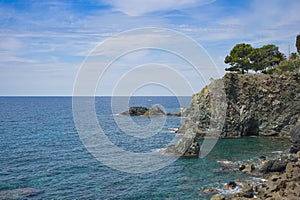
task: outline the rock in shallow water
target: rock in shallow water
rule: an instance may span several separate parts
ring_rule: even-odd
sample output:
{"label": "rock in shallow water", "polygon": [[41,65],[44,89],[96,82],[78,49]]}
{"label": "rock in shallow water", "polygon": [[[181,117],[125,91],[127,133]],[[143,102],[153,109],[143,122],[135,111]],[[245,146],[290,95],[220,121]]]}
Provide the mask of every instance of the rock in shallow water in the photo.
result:
{"label": "rock in shallow water", "polygon": [[166,148],[164,152],[168,154],[172,154],[176,156],[181,156],[179,157],[186,158],[199,157],[200,147],[198,142],[197,141],[193,141],[191,144],[189,140],[181,139],[183,140],[179,141],[176,145],[171,145]]}
{"label": "rock in shallow water", "polygon": [[299,122],[291,129],[290,133],[291,137],[291,147],[290,152],[293,153],[298,153],[296,152],[300,151],[300,122]]}
{"label": "rock in shallow water", "polygon": [[217,195],[212,196],[211,200],[225,200],[225,197],[224,196],[220,194],[215,194]]}
{"label": "rock in shallow water", "polygon": [[289,162],[295,162],[297,159],[295,155],[293,154],[282,154],[275,158],[267,161],[262,164],[260,171],[265,174],[267,173],[274,172],[282,172],[285,170],[286,166]]}
{"label": "rock in shallow water", "polygon": [[21,188],[19,189],[7,190],[0,192],[0,200],[19,200],[23,199],[27,197],[30,197],[35,196],[41,193],[42,192],[38,190],[33,188]]}

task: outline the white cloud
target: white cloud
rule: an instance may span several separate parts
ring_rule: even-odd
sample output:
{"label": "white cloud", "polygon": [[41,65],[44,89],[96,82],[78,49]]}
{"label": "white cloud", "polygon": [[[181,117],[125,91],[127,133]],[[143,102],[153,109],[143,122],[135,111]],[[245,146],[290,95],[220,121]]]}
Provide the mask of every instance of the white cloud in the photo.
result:
{"label": "white cloud", "polygon": [[110,5],[114,7],[115,9],[124,13],[130,16],[139,16],[148,13],[156,11],[175,10],[181,9],[198,6],[211,3],[215,1],[216,0],[149,0],[145,1],[139,0],[106,0],[105,2]]}

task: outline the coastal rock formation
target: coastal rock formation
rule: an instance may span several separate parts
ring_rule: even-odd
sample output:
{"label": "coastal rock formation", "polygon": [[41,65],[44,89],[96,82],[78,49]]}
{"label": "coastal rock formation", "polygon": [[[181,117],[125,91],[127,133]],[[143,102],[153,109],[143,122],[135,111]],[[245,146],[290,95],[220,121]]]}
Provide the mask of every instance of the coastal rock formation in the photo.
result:
{"label": "coastal rock formation", "polygon": [[145,114],[148,110],[148,108],[140,106],[135,106],[131,107],[127,110],[129,111],[122,112],[121,115],[137,116],[141,116]]}
{"label": "coastal rock formation", "polygon": [[181,157],[190,157],[188,158],[194,157],[198,157],[199,155],[200,150],[200,146],[197,140],[193,139],[195,138],[194,136],[190,134],[185,134],[175,145],[171,145],[167,147],[164,151],[164,153],[171,154]]}
{"label": "coastal rock formation", "polygon": [[[290,153],[284,152],[274,158],[268,160],[263,156],[260,157],[260,161],[257,166],[259,173],[252,174],[254,169],[255,172],[256,168],[254,164],[249,165],[243,164],[238,167],[240,171],[247,173],[256,177],[263,177],[263,179],[256,179],[260,182],[246,181],[239,182],[239,191],[225,195],[218,194],[211,197],[211,199],[218,199],[221,195],[223,200],[235,200],[233,199],[245,200],[250,198],[256,199],[277,200],[298,200],[300,196],[300,150],[296,153]],[[299,123],[291,129],[291,134],[292,140],[291,145],[291,149],[295,149],[293,145],[299,141]],[[217,193],[220,191],[217,189],[206,189],[202,193],[211,194]],[[248,167],[251,171],[245,171]],[[227,189],[233,189],[228,187]]]}
{"label": "coastal rock formation", "polygon": [[289,162],[293,162],[297,161],[297,157],[293,154],[282,154],[272,159],[271,159],[263,163],[260,169],[260,173],[261,171],[264,175],[265,174],[272,172],[282,172],[285,170],[286,166]]}
{"label": "coastal rock formation", "polygon": [[[300,72],[295,72],[289,75],[285,75],[249,74],[244,74],[228,73],[221,79],[216,81],[223,81],[226,98],[225,102],[227,107],[225,121],[220,137],[229,137],[256,136],[260,135],[265,136],[288,136],[291,128],[296,124],[299,119],[300,107]],[[208,86],[193,96],[185,122],[179,128],[178,133],[184,133],[188,130],[196,133],[198,138],[205,137],[212,122],[211,117],[215,109],[211,107],[211,93]]]}
{"label": "coastal rock formation", "polygon": [[297,161],[294,161],[288,162],[283,173],[281,174],[275,174],[270,176],[267,180],[262,186],[263,187],[259,189],[258,194],[261,198],[266,199],[287,199],[285,200],[299,199],[300,195],[300,152],[298,152],[297,157]]}
{"label": "coastal rock formation", "polygon": [[166,113],[160,106],[156,105],[153,106],[148,108],[140,106],[133,106],[128,109],[128,111],[122,112],[121,115],[132,116],[145,116],[149,117],[162,116],[175,116],[179,117],[181,116],[181,112],[179,113]]}
{"label": "coastal rock formation", "polygon": [[152,106],[154,107],[150,107],[144,114],[144,116],[162,116],[167,114],[158,106]]}
{"label": "coastal rock formation", "polygon": [[[259,176],[264,176],[264,179],[256,179],[262,181],[259,183],[254,183],[253,181],[239,180],[238,184],[233,184],[236,182],[230,182],[226,185],[224,189],[229,190],[233,190],[238,185],[240,189],[235,192],[230,192],[225,195],[218,194],[211,197],[211,199],[219,199],[219,197],[224,200],[235,200],[233,199],[241,200],[252,199],[281,200],[298,200],[300,196],[300,151],[296,154],[284,154],[272,160],[284,160],[284,168],[283,166],[273,171],[266,171]],[[220,191],[217,189],[207,189],[203,191],[207,194],[212,194],[217,193]]]}
{"label": "coastal rock formation", "polygon": [[299,151],[300,151],[300,122],[292,128],[290,132],[291,140],[291,146],[290,153],[295,153]]}

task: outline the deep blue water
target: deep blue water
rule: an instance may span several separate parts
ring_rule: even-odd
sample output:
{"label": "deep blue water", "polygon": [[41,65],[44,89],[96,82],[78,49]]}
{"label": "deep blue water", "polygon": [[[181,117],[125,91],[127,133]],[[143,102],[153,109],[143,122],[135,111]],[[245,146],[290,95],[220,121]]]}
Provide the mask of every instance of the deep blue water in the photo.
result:
{"label": "deep blue water", "polygon": [[[220,139],[212,152],[205,159],[179,159],[164,168],[150,173],[132,174],[113,169],[95,159],[86,149],[81,141],[74,125],[72,111],[72,97],[0,97],[0,192],[11,189],[32,187],[42,191],[42,193],[28,199],[209,199],[210,195],[203,195],[201,191],[208,188],[220,187],[229,181],[246,176],[237,172],[228,174],[212,172],[222,166],[216,161],[224,159],[235,161],[245,160],[264,155],[270,155],[272,151],[288,149],[288,140],[274,140],[263,138]],[[98,118],[108,138],[116,145],[128,151],[137,152],[145,152],[161,148],[175,137],[167,128],[179,127],[181,118],[173,117],[168,117],[164,126],[160,133],[148,139],[138,139],[132,136],[128,136],[119,129],[113,119],[114,114],[111,110],[111,102],[109,97],[97,97],[95,106]],[[161,104],[167,112],[178,112],[180,106],[189,106],[190,97],[185,97],[184,105],[180,105],[175,97],[132,97],[129,105],[140,105],[149,106],[155,104]],[[141,125],[150,123],[148,117],[135,117],[134,121]]]}

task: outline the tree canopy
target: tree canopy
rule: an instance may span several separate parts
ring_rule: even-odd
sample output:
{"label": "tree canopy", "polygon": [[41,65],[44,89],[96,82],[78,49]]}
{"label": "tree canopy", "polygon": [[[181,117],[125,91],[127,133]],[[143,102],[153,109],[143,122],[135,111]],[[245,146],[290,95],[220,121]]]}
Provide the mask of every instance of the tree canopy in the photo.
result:
{"label": "tree canopy", "polygon": [[230,55],[227,55],[224,61],[226,64],[230,64],[232,66],[224,70],[228,71],[232,71],[244,73],[245,71],[248,72],[248,70],[259,71],[265,72],[268,68],[272,67],[279,64],[280,62],[281,61],[285,59],[285,55],[280,52],[278,47],[272,44],[264,45],[263,47],[259,48],[253,48],[250,44],[246,44],[242,43],[234,46],[234,48],[230,51]]}
{"label": "tree canopy", "polygon": [[224,62],[231,65],[231,67],[224,69],[227,71],[238,71],[242,73],[249,70],[250,62],[249,56],[253,50],[252,46],[249,44],[241,43],[241,44],[234,45],[236,46],[230,51],[230,55],[227,55]]}
{"label": "tree canopy", "polygon": [[297,35],[296,40],[296,45],[297,51],[300,55],[300,35]]}

